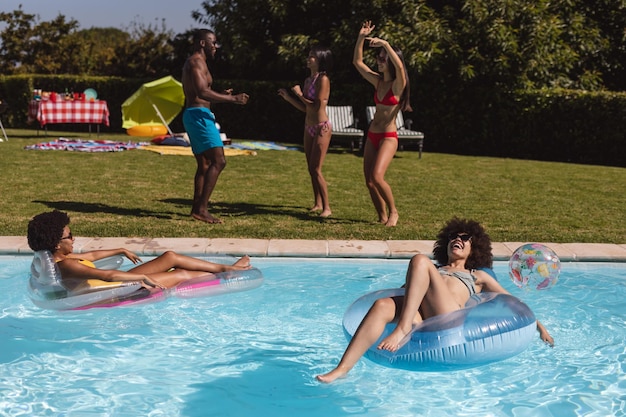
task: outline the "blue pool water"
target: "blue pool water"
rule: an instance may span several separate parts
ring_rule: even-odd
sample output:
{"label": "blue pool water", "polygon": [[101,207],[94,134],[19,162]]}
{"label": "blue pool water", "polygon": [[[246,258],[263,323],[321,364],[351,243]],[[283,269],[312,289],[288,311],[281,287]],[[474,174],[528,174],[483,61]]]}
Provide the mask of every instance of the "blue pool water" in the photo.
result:
{"label": "blue pool water", "polygon": [[252,259],[265,275],[265,283],[259,288],[245,292],[191,300],[169,299],[163,302],[138,307],[68,312],[43,311],[32,304],[25,293],[30,257],[0,256],[0,416],[9,416],[287,416],[585,416],[626,416],[626,264],[565,264],[558,285],[545,292],[522,292],[508,280],[506,263],[497,263],[494,269],[507,289],[525,301],[555,337],[556,347],[551,349],[536,339],[525,352],[513,358],[484,367],[448,373],[417,373],[381,367],[367,360],[360,361],[347,378],[330,385],[318,384],[313,377],[334,367],[347,344],[340,326],[344,311],[355,298],[374,290],[399,286],[403,282],[407,261],[364,260]]}

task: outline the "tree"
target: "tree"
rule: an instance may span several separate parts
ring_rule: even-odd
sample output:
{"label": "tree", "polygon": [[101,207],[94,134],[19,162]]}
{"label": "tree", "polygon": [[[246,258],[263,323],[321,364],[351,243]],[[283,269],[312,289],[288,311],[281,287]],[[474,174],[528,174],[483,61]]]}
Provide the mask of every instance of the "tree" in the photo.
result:
{"label": "tree", "polygon": [[99,75],[116,75],[117,71],[117,54],[119,49],[131,42],[130,35],[122,30],[114,28],[90,28],[70,34],[68,42],[77,45],[72,53],[66,68],[67,73],[74,74]]}
{"label": "tree", "polygon": [[[318,42],[330,45],[338,63],[338,79],[350,80],[355,73],[349,71],[353,44],[360,23],[367,18],[376,24],[376,33],[403,49],[411,71],[431,74],[456,83],[478,83],[499,86],[504,89],[521,88],[536,88],[553,86],[594,89],[603,88],[610,41],[625,34],[614,29],[623,23],[624,0],[617,2],[602,0],[604,12],[615,11],[601,24],[589,12],[587,3],[580,0],[405,0],[394,1],[380,0],[312,1],[282,0],[204,0],[201,11],[193,12],[194,19],[215,29],[224,47],[224,58],[231,76],[258,79],[293,78],[294,73],[302,72],[303,59],[310,44]],[[609,37],[605,26],[614,28]]]}
{"label": "tree", "polygon": [[[592,5],[583,0],[240,0],[205,0],[192,15],[197,21],[215,30],[222,45],[214,68],[219,77],[270,80],[299,79],[306,74],[304,58],[312,45],[318,43],[330,46],[335,57],[334,82],[350,82],[357,76],[351,64],[352,50],[356,34],[362,21],[371,19],[377,27],[375,33],[403,50],[412,78],[417,76],[435,86],[444,85],[453,89],[475,85],[492,86],[502,90],[521,88],[564,87],[594,90],[603,88],[626,89],[626,0],[598,0]],[[0,71],[4,74],[26,73],[112,75],[140,78],[156,77],[168,74],[179,75],[183,64],[190,51],[191,32],[175,35],[164,26],[135,24],[125,30],[102,28],[79,30],[78,23],[61,15],[49,22],[40,22],[38,16],[24,12],[20,6],[16,11],[0,13],[0,23],[6,24],[0,32]],[[372,54],[366,54],[366,60],[373,64]]]}
{"label": "tree", "polygon": [[596,0],[593,2],[581,2],[579,5],[581,12],[595,22],[601,31],[602,35],[608,42],[608,47],[600,51],[598,55],[598,60],[601,64],[603,68],[603,79],[606,85],[610,90],[617,91],[626,91],[626,0]]}
{"label": "tree", "polygon": [[175,54],[172,46],[170,40],[173,36],[172,32],[166,29],[164,21],[163,20],[160,27],[151,24],[147,25],[135,22],[132,23],[129,29],[129,41],[117,46],[114,59],[115,75],[126,77],[133,77],[137,78],[142,77],[154,78],[163,76],[169,74],[172,67]]}
{"label": "tree", "polygon": [[26,55],[27,48],[23,48],[30,37],[31,22],[35,16],[24,12],[21,8],[10,13],[4,12],[0,13],[0,22],[7,24],[0,34],[0,40],[2,44],[0,51],[0,72],[4,74],[11,74],[19,72],[19,68]]}
{"label": "tree", "polygon": [[184,38],[175,37],[176,44],[171,41],[175,34],[165,28],[164,19],[160,25],[146,25],[133,22],[127,31],[113,28],[92,28],[79,31],[79,23],[72,19],[68,21],[61,13],[52,21],[40,21],[37,15],[25,13],[20,6],[16,11],[0,13],[0,23],[7,24],[0,33],[0,71],[4,74],[28,73],[49,74],[102,75],[141,78],[157,77],[169,74],[174,70],[179,73],[185,58],[175,53],[174,46],[183,46]]}
{"label": "tree", "polygon": [[20,4],[18,9],[10,13],[0,13],[0,22],[4,22],[6,26],[0,34],[2,45],[0,49],[0,69],[6,74],[37,72],[42,73],[57,73],[63,64],[64,57],[73,47],[65,38],[77,28],[78,22],[74,20],[66,22],[64,16],[60,15],[52,21],[39,23],[36,15],[28,14],[23,11]]}
{"label": "tree", "polygon": [[594,22],[588,19],[567,1],[529,0],[465,0],[459,8],[456,4],[442,8],[441,14],[449,24],[450,32],[455,34],[454,44],[449,45],[450,55],[444,58],[458,68],[458,75],[464,79],[516,88],[564,87],[598,89],[602,83],[594,55],[607,46]]}

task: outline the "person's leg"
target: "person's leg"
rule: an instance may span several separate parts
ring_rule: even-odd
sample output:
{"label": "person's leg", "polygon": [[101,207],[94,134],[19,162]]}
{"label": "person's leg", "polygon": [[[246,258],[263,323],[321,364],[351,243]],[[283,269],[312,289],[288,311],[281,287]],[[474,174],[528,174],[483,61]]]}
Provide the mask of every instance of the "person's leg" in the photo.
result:
{"label": "person's leg", "polygon": [[398,142],[395,138],[384,138],[380,143],[380,147],[378,150],[377,157],[373,164],[371,175],[371,182],[384,202],[384,204],[388,209],[388,220],[385,222],[386,226],[396,226],[399,216],[391,188],[385,179],[386,172],[397,150]]}
{"label": "person's leg", "polygon": [[322,172],[322,167],[329,147],[332,132],[328,123],[321,125],[318,133],[312,143],[308,169],[313,183],[319,197],[322,207],[321,217],[329,217],[332,213],[329,202],[327,183],[326,182]]}
{"label": "person's leg", "polygon": [[[430,258],[421,254],[413,257],[409,264],[405,281],[405,292],[404,303],[401,310],[396,327],[378,346],[378,348],[388,350],[393,352],[400,348],[404,338],[411,332],[413,324],[435,315],[443,314],[460,309],[443,278]],[[422,310],[422,314],[417,313]],[[424,309],[425,304],[428,308]]]}
{"label": "person's leg", "polygon": [[197,167],[194,179],[194,197],[191,212],[191,216],[195,219],[209,223],[222,223],[208,212],[208,202],[220,174],[226,165],[220,133],[215,124],[215,117],[210,109],[202,107],[192,107],[185,110],[183,114],[183,123],[189,136],[191,147],[197,163]]}
{"label": "person's leg", "polygon": [[147,262],[134,267],[130,271],[146,275],[156,273],[166,272],[172,269],[180,269],[190,271],[199,271],[205,273],[216,273],[231,270],[242,270],[250,268],[250,259],[247,255],[239,259],[231,265],[227,265],[215,263],[196,258],[183,255],[173,251],[167,251],[159,256]]}
{"label": "person's leg", "polygon": [[225,155],[222,147],[215,147],[196,155],[197,167],[194,180],[194,196],[191,215],[195,219],[209,223],[221,223],[221,220],[211,215],[208,210],[208,202],[217,182],[219,176],[226,165]]}
{"label": "person's leg", "polygon": [[250,268],[250,259],[247,255],[239,259],[231,265],[226,265],[214,263],[182,255],[172,251],[167,251],[156,258],[143,264],[141,264],[129,270],[131,272],[146,275],[153,281],[166,288],[171,288],[186,280],[206,275],[210,273],[217,273],[232,270],[245,270]]}
{"label": "person's leg", "polygon": [[[304,137],[303,142],[307,165],[307,169],[309,169],[309,175],[310,173],[310,168],[312,155],[315,138],[311,134],[311,126],[305,126]],[[313,206],[308,211],[314,212],[319,211],[323,209],[323,204],[318,185],[314,178],[310,175],[311,182],[314,198],[314,202]]]}
{"label": "person's leg", "polygon": [[368,139],[365,144],[364,150],[363,165],[364,174],[366,185],[370,194],[371,199],[377,212],[379,222],[383,224],[387,224],[388,218],[385,203],[377,188],[374,183],[373,177],[373,173],[378,153],[377,149],[372,142]]}
{"label": "person's leg", "polygon": [[384,331],[386,325],[394,320],[399,309],[401,308],[403,297],[396,297],[392,298],[384,298],[376,300],[357,329],[339,363],[333,370],[325,374],[319,375],[315,378],[322,382],[329,383],[347,374],[364,354],[376,341]]}

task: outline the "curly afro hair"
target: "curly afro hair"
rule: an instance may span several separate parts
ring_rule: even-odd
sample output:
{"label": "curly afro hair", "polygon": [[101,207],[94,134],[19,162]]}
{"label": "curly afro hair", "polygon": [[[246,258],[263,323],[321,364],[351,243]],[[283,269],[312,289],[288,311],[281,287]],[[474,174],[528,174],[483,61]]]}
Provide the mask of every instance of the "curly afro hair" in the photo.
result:
{"label": "curly afro hair", "polygon": [[34,251],[47,250],[54,253],[56,247],[61,240],[65,226],[69,225],[70,219],[66,213],[56,210],[55,211],[42,213],[35,216],[31,219],[28,225],[27,238],[29,247]]}
{"label": "curly afro hair", "polygon": [[471,235],[471,252],[466,262],[465,267],[470,270],[481,268],[491,268],[493,263],[493,258],[491,244],[491,240],[482,225],[475,221],[467,219],[461,219],[454,217],[442,228],[437,236],[437,240],[434,245],[433,252],[433,257],[439,265],[448,265],[448,255],[447,250],[450,234],[465,233]]}

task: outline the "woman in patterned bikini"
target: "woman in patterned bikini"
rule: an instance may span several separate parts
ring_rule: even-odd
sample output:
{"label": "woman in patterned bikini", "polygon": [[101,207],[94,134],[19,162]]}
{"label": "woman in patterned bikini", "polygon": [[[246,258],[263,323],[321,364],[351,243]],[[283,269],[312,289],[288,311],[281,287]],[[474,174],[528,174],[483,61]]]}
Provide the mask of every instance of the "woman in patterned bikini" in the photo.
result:
{"label": "woman in patterned bikini", "polygon": [[[376,106],[376,111],[368,129],[367,138],[364,150],[364,173],[367,187],[378,215],[378,221],[387,226],[396,226],[399,216],[390,185],[385,181],[385,174],[396,152],[398,145],[397,129],[395,122],[398,111],[412,111],[409,98],[409,81],[402,53],[399,49],[392,48],[387,41],[374,37],[369,37],[375,26],[369,21],[365,21],[361,27],[354,50],[353,63],[356,68],[363,78],[375,87],[374,99]],[[377,58],[378,72],[372,70],[363,61],[363,47],[366,39],[369,43],[369,47],[380,48]]]}
{"label": "woman in patterned bikini", "polygon": [[320,217],[326,218],[332,214],[329,201],[327,184],[322,173],[322,167],[330,142],[332,131],[332,127],[327,115],[326,108],[330,93],[330,81],[327,73],[332,67],[332,55],[330,49],[315,45],[310,51],[306,61],[311,75],[304,82],[303,89],[298,85],[291,88],[293,95],[283,88],[277,92],[280,96],[300,111],[305,112],[304,147],[314,195],[314,204],[310,211],[315,212],[320,211]]}

